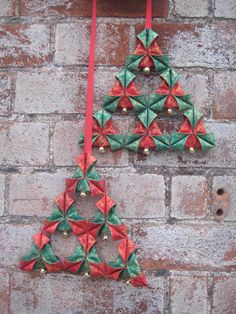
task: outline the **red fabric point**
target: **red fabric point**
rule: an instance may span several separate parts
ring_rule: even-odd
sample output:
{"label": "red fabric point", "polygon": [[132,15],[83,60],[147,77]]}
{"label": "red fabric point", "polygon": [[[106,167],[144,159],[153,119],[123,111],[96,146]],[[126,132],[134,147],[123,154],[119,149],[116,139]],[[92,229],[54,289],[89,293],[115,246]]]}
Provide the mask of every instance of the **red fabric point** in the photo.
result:
{"label": "red fabric point", "polygon": [[34,241],[40,250],[42,250],[42,249],[46,244],[50,242],[50,240],[42,231],[41,233],[35,234],[33,238],[34,240]]}
{"label": "red fabric point", "polygon": [[81,154],[75,158],[77,165],[79,165],[79,166],[83,172],[85,174],[90,166],[96,162],[96,157],[95,159],[92,155],[85,152]]}
{"label": "red fabric point", "polygon": [[125,263],[126,263],[130,255],[134,252],[136,247],[134,243],[130,240],[127,238],[125,239],[119,243],[118,248],[119,253],[122,258],[124,262]]}
{"label": "red fabric point", "polygon": [[79,270],[83,262],[84,261],[74,262],[70,261],[66,259],[65,261],[64,259],[64,270],[74,273],[78,273]]}
{"label": "red fabric point", "polygon": [[89,181],[91,193],[93,197],[98,196],[105,193],[106,189],[106,184],[105,180],[97,181],[91,180]]}
{"label": "red fabric point", "polygon": [[51,264],[45,263],[45,266],[48,272],[56,272],[60,271],[64,269],[64,267],[61,261],[59,260],[58,262]]}
{"label": "red fabric point", "polygon": [[136,287],[144,287],[142,286],[147,287],[148,285],[147,280],[144,274],[142,272],[140,275],[136,276],[136,277],[131,279],[131,284]]}
{"label": "red fabric point", "polygon": [[56,197],[55,201],[59,208],[65,213],[67,212],[67,211],[70,207],[75,201],[75,199],[70,196],[70,195],[65,192],[61,193],[58,197]]}
{"label": "red fabric point", "polygon": [[111,208],[115,206],[117,204],[112,200],[114,199],[110,198],[106,193],[96,204],[96,205],[104,215],[106,217],[108,214]]}
{"label": "red fabric point", "polygon": [[93,146],[100,147],[108,147],[111,145],[106,137],[106,135],[115,134],[117,133],[112,123],[112,119],[108,120],[104,127],[102,128],[96,120],[97,119],[94,119],[93,126],[93,135],[98,135],[98,136],[93,144]]}
{"label": "red fabric point", "polygon": [[107,276],[107,268],[106,263],[97,263],[99,264],[93,263],[89,263],[89,266],[93,277],[103,277]]}
{"label": "red fabric point", "polygon": [[45,220],[44,223],[43,228],[43,232],[50,232],[48,233],[53,234],[56,230],[57,226],[59,225],[60,221],[55,221]]}
{"label": "red fabric point", "polygon": [[108,224],[109,228],[112,238],[114,241],[122,239],[127,237],[127,233],[126,226],[124,224],[118,225],[116,225]]}
{"label": "red fabric point", "polygon": [[80,238],[78,238],[84,249],[86,253],[87,254],[95,243],[96,243],[96,239],[89,233],[85,233],[87,234],[84,234],[80,236],[78,237]]}
{"label": "red fabric point", "polygon": [[175,84],[172,88],[163,80],[160,86],[157,90],[156,93],[159,94],[167,95],[168,96],[164,105],[164,108],[178,108],[178,104],[174,96],[181,96],[185,95],[184,91],[178,83]]}
{"label": "red fabric point", "polygon": [[206,134],[206,130],[202,119],[199,120],[193,130],[192,126],[187,118],[185,118],[184,122],[180,128],[178,132],[183,133],[200,134]]}
{"label": "red fabric point", "polygon": [[79,179],[73,178],[67,178],[66,181],[66,187],[65,192],[73,198],[75,198],[76,194],[76,191],[77,185],[79,181]]}
{"label": "red fabric point", "polygon": [[107,265],[107,273],[108,277],[113,279],[117,281],[119,278],[120,274],[123,270],[125,268],[114,268],[109,265]]}
{"label": "red fabric point", "polygon": [[102,225],[91,222],[88,220],[73,221],[69,220],[69,223],[72,229],[74,234],[79,236],[89,234],[93,237],[96,238],[98,232],[101,226]]}
{"label": "red fabric point", "polygon": [[34,259],[34,260],[25,261],[21,260],[19,266],[20,269],[26,271],[31,271],[29,272],[33,271],[34,266],[37,260],[38,259]]}

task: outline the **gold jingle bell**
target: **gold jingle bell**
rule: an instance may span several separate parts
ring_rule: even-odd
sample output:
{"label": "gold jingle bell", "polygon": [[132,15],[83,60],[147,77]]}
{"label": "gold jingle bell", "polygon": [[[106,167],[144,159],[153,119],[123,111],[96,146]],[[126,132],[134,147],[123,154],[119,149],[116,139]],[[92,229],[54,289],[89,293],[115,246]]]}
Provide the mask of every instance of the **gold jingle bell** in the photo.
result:
{"label": "gold jingle bell", "polygon": [[82,191],[80,194],[81,197],[86,197],[87,195],[85,191]]}
{"label": "gold jingle bell", "polygon": [[41,275],[42,274],[46,273],[46,269],[45,268],[41,268],[40,271]]}
{"label": "gold jingle bell", "polygon": [[143,152],[145,155],[149,155],[150,154],[150,150],[147,146],[146,148],[144,148]]}
{"label": "gold jingle bell", "polygon": [[85,272],[84,275],[86,277],[90,277],[90,274],[87,272]]}
{"label": "gold jingle bell", "polygon": [[173,109],[172,108],[168,108],[167,112],[169,116],[170,115],[173,115]]}
{"label": "gold jingle bell", "polygon": [[196,153],[195,152],[195,149],[192,147],[189,148],[189,153],[192,154]]}
{"label": "gold jingle bell", "polygon": [[69,236],[67,235],[69,235],[67,230],[64,230],[63,233],[63,235],[65,238]]}
{"label": "gold jingle bell", "polygon": [[146,76],[150,75],[151,71],[150,67],[144,67],[143,70],[144,75],[146,75]]}
{"label": "gold jingle bell", "polygon": [[102,145],[100,148],[99,146],[99,153],[101,154],[105,153],[105,149]]}
{"label": "gold jingle bell", "polygon": [[130,279],[126,281],[126,284],[129,285],[131,284],[131,280]]}
{"label": "gold jingle bell", "polygon": [[126,115],[128,112],[127,108],[122,108],[122,114]]}
{"label": "gold jingle bell", "polygon": [[108,236],[106,235],[107,234],[103,235],[102,239],[104,240],[108,240]]}

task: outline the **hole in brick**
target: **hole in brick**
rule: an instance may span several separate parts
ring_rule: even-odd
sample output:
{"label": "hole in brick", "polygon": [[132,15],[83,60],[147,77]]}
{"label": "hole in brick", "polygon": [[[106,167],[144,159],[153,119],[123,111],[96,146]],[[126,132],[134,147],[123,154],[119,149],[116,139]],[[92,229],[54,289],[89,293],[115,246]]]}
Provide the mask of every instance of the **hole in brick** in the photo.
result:
{"label": "hole in brick", "polygon": [[216,214],[218,217],[223,216],[224,212],[222,209],[217,209]]}
{"label": "hole in brick", "polygon": [[217,194],[219,195],[223,195],[225,192],[226,191],[222,188],[221,188],[217,190]]}

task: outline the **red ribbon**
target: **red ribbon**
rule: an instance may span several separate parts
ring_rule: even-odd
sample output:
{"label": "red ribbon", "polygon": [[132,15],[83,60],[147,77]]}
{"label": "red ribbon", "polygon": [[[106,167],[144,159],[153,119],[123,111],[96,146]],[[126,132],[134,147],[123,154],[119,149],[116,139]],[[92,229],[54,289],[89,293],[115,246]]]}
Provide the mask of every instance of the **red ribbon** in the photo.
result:
{"label": "red ribbon", "polygon": [[152,26],[152,0],[146,0],[146,23],[145,28],[150,28],[151,30]]}
{"label": "red ribbon", "polygon": [[92,0],[92,23],[91,25],[90,44],[89,56],[88,75],[87,91],[86,104],[85,129],[84,136],[85,136],[84,143],[84,152],[91,154],[92,150],[92,135],[93,115],[93,111],[94,89],[94,71],[95,55],[95,51],[96,29],[96,0]]}

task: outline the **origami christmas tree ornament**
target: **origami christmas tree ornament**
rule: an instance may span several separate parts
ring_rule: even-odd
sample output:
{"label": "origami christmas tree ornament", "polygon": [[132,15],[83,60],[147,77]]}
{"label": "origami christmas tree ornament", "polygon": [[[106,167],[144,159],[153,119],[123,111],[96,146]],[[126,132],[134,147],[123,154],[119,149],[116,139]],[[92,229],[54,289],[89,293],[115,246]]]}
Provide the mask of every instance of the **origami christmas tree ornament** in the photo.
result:
{"label": "origami christmas tree ornament", "polygon": [[[112,151],[120,149],[126,149],[136,152],[140,150],[147,155],[153,150],[155,151],[176,149],[181,151],[186,150],[193,154],[195,150],[205,151],[212,148],[216,145],[213,133],[207,133],[203,123],[203,116],[194,106],[190,95],[185,93],[179,83],[180,74],[170,67],[170,61],[168,56],[163,54],[158,44],[158,34],[152,30],[151,15],[151,1],[147,0],[147,6],[146,27],[141,33],[137,35],[137,44],[133,54],[127,56],[124,69],[116,76],[116,81],[110,92],[103,97],[102,109],[94,113],[93,132],[93,146],[99,147],[99,152],[104,153],[105,147],[109,147]],[[112,114],[120,111],[124,114],[133,113],[137,119],[137,124],[132,134],[121,134],[114,128]],[[136,86],[135,81],[136,77],[141,71],[146,75],[156,75],[160,77],[161,81],[160,85],[152,95],[142,95]],[[176,114],[182,115],[185,118],[183,124],[177,132],[174,131],[168,134],[162,131],[159,122],[159,118],[167,115],[170,117]],[[83,134],[79,144],[84,145]]]}
{"label": "origami christmas tree ornament", "polygon": [[[145,117],[145,112],[149,110],[149,104],[146,99],[140,97],[134,82],[134,74],[127,69],[117,76],[117,83],[105,100],[107,110],[103,109],[94,114],[94,125],[92,115],[94,92],[94,66],[96,19],[96,0],[93,0],[92,23],[91,30],[90,53],[88,76],[87,99],[84,142],[84,153],[75,158],[77,167],[74,174],[71,178],[66,179],[65,190],[55,200],[55,205],[52,213],[44,222],[41,232],[33,237],[34,243],[30,251],[20,260],[20,269],[27,271],[37,271],[41,273],[66,271],[76,274],[82,274],[88,277],[104,277],[116,280],[122,279],[136,287],[147,286],[147,281],[140,267],[136,257],[136,245],[129,239],[126,227],[117,214],[115,201],[108,195],[105,181],[101,179],[96,167],[96,159],[91,155],[92,145],[99,146],[101,153],[106,146],[111,146],[114,150],[123,147],[123,137],[117,134],[111,123],[111,115],[108,111],[113,112],[117,109],[137,110],[146,122],[149,129],[150,134],[156,134],[158,128],[150,123],[150,118]],[[65,236],[75,236],[78,240],[78,245],[70,255],[62,260],[54,254],[51,240],[56,232],[60,232]],[[98,238],[105,240],[109,238],[117,242],[117,258],[113,261],[107,263],[102,260],[96,248]],[[76,203],[86,196],[98,198],[94,215],[91,219],[81,216]],[[141,142],[144,135],[139,135]],[[147,132],[141,129],[136,132]],[[94,133],[92,137],[92,126]]]}

